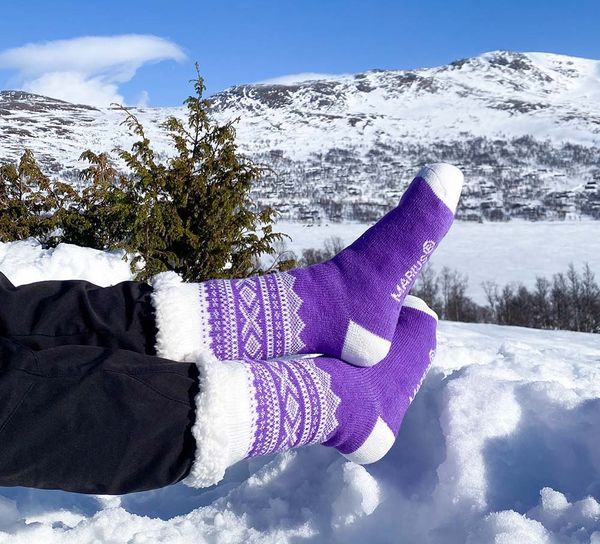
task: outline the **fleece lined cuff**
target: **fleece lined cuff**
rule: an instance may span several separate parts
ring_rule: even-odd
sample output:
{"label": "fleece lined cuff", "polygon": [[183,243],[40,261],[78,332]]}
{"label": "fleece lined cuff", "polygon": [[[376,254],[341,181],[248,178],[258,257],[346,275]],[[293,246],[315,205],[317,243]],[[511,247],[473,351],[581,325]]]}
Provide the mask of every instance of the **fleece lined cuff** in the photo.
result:
{"label": "fleece lined cuff", "polygon": [[202,305],[200,283],[184,283],[181,277],[173,272],[164,272],[155,276],[152,281],[153,292],[152,297],[158,331],[156,343],[157,356],[177,361],[195,362],[198,353],[210,350],[210,341],[208,327],[208,317],[206,313],[206,305]]}
{"label": "fleece lined cuff", "polygon": [[218,361],[212,354],[204,353],[198,357],[197,363],[199,371],[199,392],[196,398],[196,418],[192,431],[197,445],[194,463],[190,473],[183,483],[191,487],[208,487],[221,481],[227,468],[246,457],[251,448],[254,435],[256,407],[252,377],[248,365],[235,361]]}

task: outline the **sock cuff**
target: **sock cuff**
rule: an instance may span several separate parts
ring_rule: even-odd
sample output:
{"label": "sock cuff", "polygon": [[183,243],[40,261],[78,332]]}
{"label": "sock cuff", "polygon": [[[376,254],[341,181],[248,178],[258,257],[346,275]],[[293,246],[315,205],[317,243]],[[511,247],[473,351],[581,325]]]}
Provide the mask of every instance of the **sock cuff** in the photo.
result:
{"label": "sock cuff", "polygon": [[157,275],[152,279],[151,283],[153,290],[151,297],[154,308],[157,329],[156,350],[158,356],[177,361],[184,361],[191,362],[195,361],[197,353],[210,350],[210,332],[208,328],[208,318],[206,305],[202,303],[202,284],[194,283],[185,283],[179,275],[174,272],[165,272]]}
{"label": "sock cuff", "polygon": [[251,372],[249,366],[240,361],[218,361],[210,352],[199,355],[196,363],[199,370],[199,391],[195,399],[196,409],[196,416],[192,431],[196,444],[195,458],[190,473],[184,481],[187,486],[200,488],[212,486],[221,481],[227,468],[246,457],[252,445],[254,434],[256,412]]}

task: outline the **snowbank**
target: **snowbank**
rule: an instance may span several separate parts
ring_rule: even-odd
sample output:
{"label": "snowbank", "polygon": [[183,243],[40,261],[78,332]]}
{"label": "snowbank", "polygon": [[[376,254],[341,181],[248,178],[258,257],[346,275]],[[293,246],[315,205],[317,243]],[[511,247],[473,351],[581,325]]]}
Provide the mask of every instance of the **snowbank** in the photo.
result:
{"label": "snowbank", "polygon": [[[486,325],[472,325],[441,322],[438,357],[406,417],[396,444],[385,460],[367,467],[354,466],[329,449],[317,446],[232,466],[221,486],[201,491],[178,486],[121,497],[93,497],[53,491],[0,488],[0,543],[178,543],[297,542],[392,543],[600,543],[600,336],[567,332],[552,332]],[[120,257],[66,245],[46,253],[30,241],[17,244],[0,244],[0,269],[18,284],[48,277],[84,277],[103,284],[129,278],[128,266]]]}
{"label": "snowbank", "polygon": [[0,243],[0,271],[6,275],[15,285],[19,285],[46,280],[83,279],[102,286],[106,286],[131,279],[130,265],[123,257],[123,252],[104,252],[69,244],[59,244],[56,248],[48,249],[43,249],[39,243],[32,238],[22,242]]}

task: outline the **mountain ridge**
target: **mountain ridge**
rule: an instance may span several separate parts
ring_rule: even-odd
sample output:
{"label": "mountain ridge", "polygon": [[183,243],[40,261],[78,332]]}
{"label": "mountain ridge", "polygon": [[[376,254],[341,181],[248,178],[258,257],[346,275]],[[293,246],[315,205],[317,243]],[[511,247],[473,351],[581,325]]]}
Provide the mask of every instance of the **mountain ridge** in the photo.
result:
{"label": "mountain ridge", "polygon": [[[376,70],[284,84],[268,82],[235,86],[210,97],[215,117],[222,121],[240,117],[237,132],[241,150],[277,172],[267,175],[254,190],[258,204],[276,206],[286,218],[314,221],[373,220],[393,205],[418,167],[423,163],[441,160],[456,163],[465,170],[467,181],[458,217],[474,220],[501,220],[517,217],[528,219],[559,219],[584,216],[600,218],[600,61],[554,54],[495,51],[432,68],[413,70]],[[83,149],[104,151],[133,142],[121,123],[123,114],[111,108],[91,108],[15,91],[0,93],[0,159],[14,159],[23,148],[30,146],[51,173],[75,180],[81,164],[76,161]],[[168,155],[168,145],[158,126],[169,115],[184,116],[184,108],[134,108],[159,150]]]}

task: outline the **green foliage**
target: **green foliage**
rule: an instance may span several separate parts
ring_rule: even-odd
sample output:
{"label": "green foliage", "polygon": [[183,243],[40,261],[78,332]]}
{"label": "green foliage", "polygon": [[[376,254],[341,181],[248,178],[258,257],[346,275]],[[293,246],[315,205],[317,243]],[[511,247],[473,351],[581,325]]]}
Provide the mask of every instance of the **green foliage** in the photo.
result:
{"label": "green foliage", "polygon": [[[173,147],[174,155],[161,161],[135,114],[123,107],[124,122],[138,139],[129,150],[115,150],[127,169],[127,174],[120,173],[106,153],[84,152],[81,157],[89,166],[80,174],[87,187],[78,193],[65,184],[53,183],[42,174],[31,153],[27,151],[19,165],[4,165],[1,170],[0,205],[2,213],[0,240],[12,240],[34,235],[46,243],[66,242],[102,249],[123,249],[134,256],[132,266],[142,280],[162,271],[175,270],[188,280],[241,277],[261,272],[258,259],[261,254],[276,254],[275,246],[285,237],[273,231],[274,209],[256,210],[250,198],[250,188],[263,174],[263,169],[239,153],[235,140],[235,120],[220,125],[209,116],[209,101],[203,97],[205,86],[199,73],[194,83],[195,94],[186,99],[187,117],[183,120],[171,116],[162,126]],[[294,265],[293,261],[276,260],[272,268],[287,269]],[[59,236],[49,237],[59,227]]]}
{"label": "green foliage", "polygon": [[81,172],[80,177],[86,184],[85,188],[79,193],[70,194],[69,204],[64,204],[55,212],[62,231],[61,241],[98,249],[125,249],[131,232],[131,225],[128,221],[131,215],[130,206],[127,197],[127,178],[118,172],[111,162],[107,153],[96,154],[86,150],[79,159],[88,162],[89,166]]}
{"label": "green foliage", "polygon": [[57,183],[54,187],[48,177],[44,175],[36,162],[33,154],[30,150],[26,150],[17,164],[4,164],[0,166],[0,241],[6,241],[34,237],[45,241],[49,239],[56,226],[56,221],[52,211],[60,206],[62,185]]}

